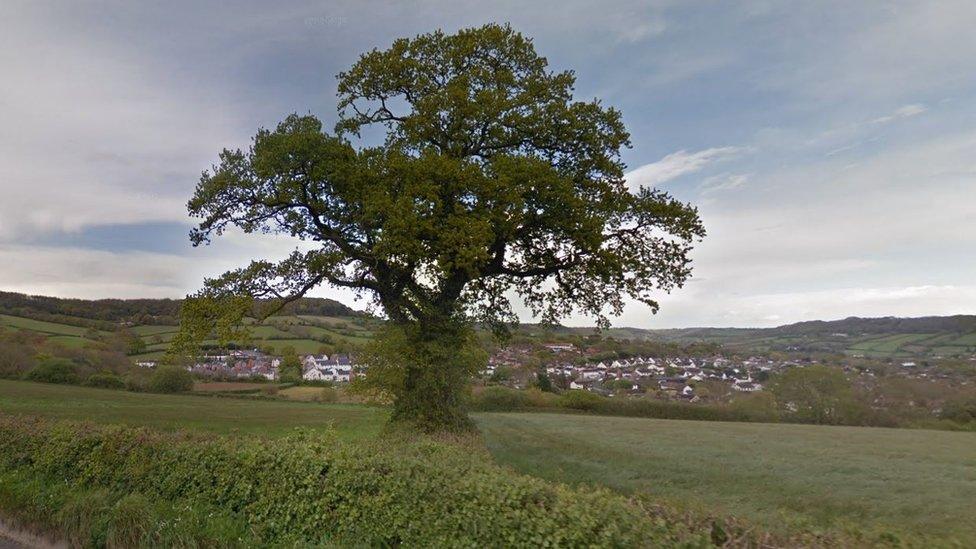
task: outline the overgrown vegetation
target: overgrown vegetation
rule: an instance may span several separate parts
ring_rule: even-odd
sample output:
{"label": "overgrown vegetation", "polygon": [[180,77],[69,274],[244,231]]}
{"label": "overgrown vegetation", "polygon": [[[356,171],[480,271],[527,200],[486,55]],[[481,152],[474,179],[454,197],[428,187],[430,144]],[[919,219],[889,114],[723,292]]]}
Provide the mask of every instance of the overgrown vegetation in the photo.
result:
{"label": "overgrown vegetation", "polygon": [[644,396],[628,397],[607,397],[581,390],[571,390],[557,394],[541,391],[534,388],[521,390],[498,386],[476,388],[468,399],[471,410],[497,412],[543,411],[569,411],[611,416],[730,422],[795,423],[890,427],[915,427],[951,430],[976,430],[976,422],[971,414],[975,402],[969,397],[952,401],[939,416],[911,411],[896,412],[872,409],[854,399],[850,389],[841,389],[838,394],[812,389],[807,392],[799,392],[802,386],[795,386],[789,379],[782,383],[786,392],[776,393],[772,391],[740,395],[728,403],[693,404],[684,401],[664,400]]}
{"label": "overgrown vegetation", "polygon": [[192,390],[194,381],[192,375],[185,369],[180,367],[164,365],[157,368],[152,374],[148,383],[148,389],[153,392],[160,393],[175,393],[186,392]]}
{"label": "overgrown vegetation", "polygon": [[578,490],[519,475],[490,464],[485,454],[470,445],[449,444],[423,439],[346,446],[327,434],[299,431],[275,442],[253,438],[222,438],[160,433],[138,428],[96,426],[0,416],[0,475],[11,482],[0,483],[0,505],[24,515],[30,513],[79,542],[123,540],[132,545],[150,545],[177,534],[159,530],[158,520],[179,507],[188,526],[182,534],[199,543],[209,538],[228,545],[349,544],[424,546],[537,546],[546,543],[558,546],[666,546],[697,537],[663,522],[651,521],[640,508],[605,490]]}
{"label": "overgrown vegetation", "polygon": [[77,384],[80,379],[78,374],[76,365],[70,360],[59,358],[46,358],[41,360],[38,364],[28,371],[24,376],[26,380],[46,383],[69,384]]}
{"label": "overgrown vegetation", "polygon": [[[113,299],[91,300],[52,297],[0,291],[0,310],[7,314],[44,321],[109,331],[113,331],[121,324],[162,325],[177,325],[182,299]],[[321,298],[304,298],[291,304],[283,310],[283,314],[326,316],[352,316],[360,314],[337,301]]]}

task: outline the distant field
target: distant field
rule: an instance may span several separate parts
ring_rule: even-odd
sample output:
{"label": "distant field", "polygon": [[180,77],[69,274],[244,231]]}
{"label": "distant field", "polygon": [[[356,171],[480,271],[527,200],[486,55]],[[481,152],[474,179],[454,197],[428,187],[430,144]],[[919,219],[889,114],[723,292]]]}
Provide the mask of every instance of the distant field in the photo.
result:
{"label": "distant field", "polygon": [[961,546],[976,546],[976,522],[973,517],[976,494],[976,433],[774,424],[721,423],[544,414],[486,414],[477,419],[495,459],[525,473],[573,484],[601,484],[626,493],[642,494],[687,508],[740,516],[771,530],[811,527],[843,530],[849,526],[933,537],[939,544],[955,538]]}
{"label": "distant field", "polygon": [[[572,484],[595,484],[695,511],[738,516],[772,530],[810,529],[843,530],[849,527],[896,532],[924,545],[943,544],[954,538],[960,547],[976,546],[976,521],[972,520],[973,503],[976,499],[976,434],[918,430],[704,422],[548,414],[478,414],[476,420],[495,459],[522,472]],[[378,436],[387,412],[371,407],[210,397],[154,395],[0,380],[0,412],[42,415],[50,417],[149,425],[166,429],[183,428],[277,436],[298,425],[320,428],[333,424],[341,438],[356,439]]]}
{"label": "distant field", "polygon": [[87,329],[82,327],[55,323],[7,315],[0,315],[0,325],[15,328],[39,332],[44,334],[74,336],[80,337],[86,335]]}
{"label": "distant field", "polygon": [[[280,353],[287,347],[291,347],[299,354],[315,354],[324,346],[339,344],[357,346],[368,342],[373,336],[374,321],[365,321],[361,319],[323,316],[304,316],[275,316],[258,325],[252,323],[250,327],[251,341],[246,343],[273,349],[275,353]],[[94,343],[91,339],[87,339],[88,329],[78,326],[36,320],[8,315],[0,315],[0,327],[32,331],[47,336],[49,341],[73,348],[81,347]],[[145,344],[145,352],[131,357],[135,360],[153,360],[161,358],[169,348],[172,340],[179,330],[179,326],[165,325],[142,325],[131,327],[132,332],[141,338]],[[205,341],[209,345],[217,345],[217,341]]]}
{"label": "distant field", "polygon": [[324,428],[333,424],[341,438],[357,439],[375,436],[386,419],[386,412],[381,409],[362,406],[314,404],[282,401],[261,401],[233,398],[181,395],[157,395],[70,386],[50,385],[18,381],[0,380],[0,413],[28,414],[61,419],[86,420],[105,423],[121,423],[150,426],[165,429],[199,429],[223,433],[236,432],[278,436],[297,426]]}

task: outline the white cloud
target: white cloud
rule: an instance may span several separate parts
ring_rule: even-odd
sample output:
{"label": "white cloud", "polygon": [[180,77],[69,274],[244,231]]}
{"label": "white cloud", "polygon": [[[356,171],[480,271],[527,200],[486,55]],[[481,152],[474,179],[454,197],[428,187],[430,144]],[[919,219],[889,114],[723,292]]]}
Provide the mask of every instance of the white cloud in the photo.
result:
{"label": "white cloud", "polygon": [[928,109],[925,105],[919,104],[908,104],[897,109],[891,114],[873,119],[871,122],[876,124],[885,123],[899,119],[912,117],[926,112]]}
{"label": "white cloud", "polygon": [[665,20],[661,17],[656,15],[644,19],[643,21],[625,21],[618,32],[619,40],[626,43],[633,44],[664,33],[667,27]]}
{"label": "white cloud", "polygon": [[743,186],[749,179],[750,174],[721,174],[723,175],[709,177],[704,180],[700,187],[702,194],[704,195],[736,189]]}
{"label": "white cloud", "polygon": [[646,164],[626,173],[625,176],[628,186],[635,189],[639,187],[653,187],[687,174],[699,171],[713,163],[734,158],[742,152],[743,148],[727,146],[706,149],[695,152],[690,152],[682,150],[669,154],[657,162]]}

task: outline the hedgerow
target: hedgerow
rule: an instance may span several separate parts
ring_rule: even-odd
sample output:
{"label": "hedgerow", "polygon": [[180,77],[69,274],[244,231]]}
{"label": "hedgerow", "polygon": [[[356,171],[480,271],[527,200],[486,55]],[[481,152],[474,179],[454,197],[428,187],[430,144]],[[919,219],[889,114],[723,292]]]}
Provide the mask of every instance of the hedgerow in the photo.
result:
{"label": "hedgerow", "polygon": [[[642,509],[622,497],[600,489],[576,489],[517,474],[490,463],[488,456],[467,446],[424,439],[351,444],[337,442],[332,434],[299,430],[281,440],[160,432],[138,428],[16,418],[0,415],[0,475],[18,475],[42,486],[61,486],[70,493],[134,494],[128,505],[140,512],[126,514],[125,540],[148,540],[152,521],[176,508],[212,510],[237,535],[246,535],[241,544],[348,544],[463,547],[582,546],[629,547],[670,545],[679,539],[675,526],[650,519]],[[45,501],[65,524],[71,498]],[[706,544],[685,532],[679,538],[685,543]],[[199,511],[194,521],[206,523],[208,514]],[[197,524],[195,532],[214,530],[205,524]],[[116,502],[110,497],[102,497],[103,503]],[[111,525],[103,523],[100,528],[107,532]],[[11,498],[0,496],[0,506]]]}
{"label": "hedgerow", "polygon": [[610,398],[580,390],[567,391],[557,396],[536,390],[519,390],[493,385],[473,394],[468,402],[470,410],[491,412],[540,410],[547,411],[580,411],[603,415],[671,419],[722,421],[770,421],[767,415],[761,415],[748,410],[733,409],[726,406],[693,404],[682,402],[663,401],[645,397],[639,398],[616,397]]}
{"label": "hedgerow", "polygon": [[84,386],[113,389],[126,389],[126,384],[122,377],[110,372],[98,372],[89,376],[84,382]]}

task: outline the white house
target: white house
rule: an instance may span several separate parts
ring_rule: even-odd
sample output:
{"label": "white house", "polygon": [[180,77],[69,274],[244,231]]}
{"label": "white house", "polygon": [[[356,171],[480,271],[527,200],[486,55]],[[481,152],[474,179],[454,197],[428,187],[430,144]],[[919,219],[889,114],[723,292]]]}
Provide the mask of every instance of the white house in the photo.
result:
{"label": "white house", "polygon": [[584,369],[579,371],[579,378],[584,381],[591,380],[601,379],[604,374],[600,370],[592,369]]}
{"label": "white house", "polygon": [[335,355],[331,358],[326,355],[319,357],[310,354],[305,360],[303,364],[303,380],[312,381],[350,382],[353,373],[353,360],[347,355]]}

